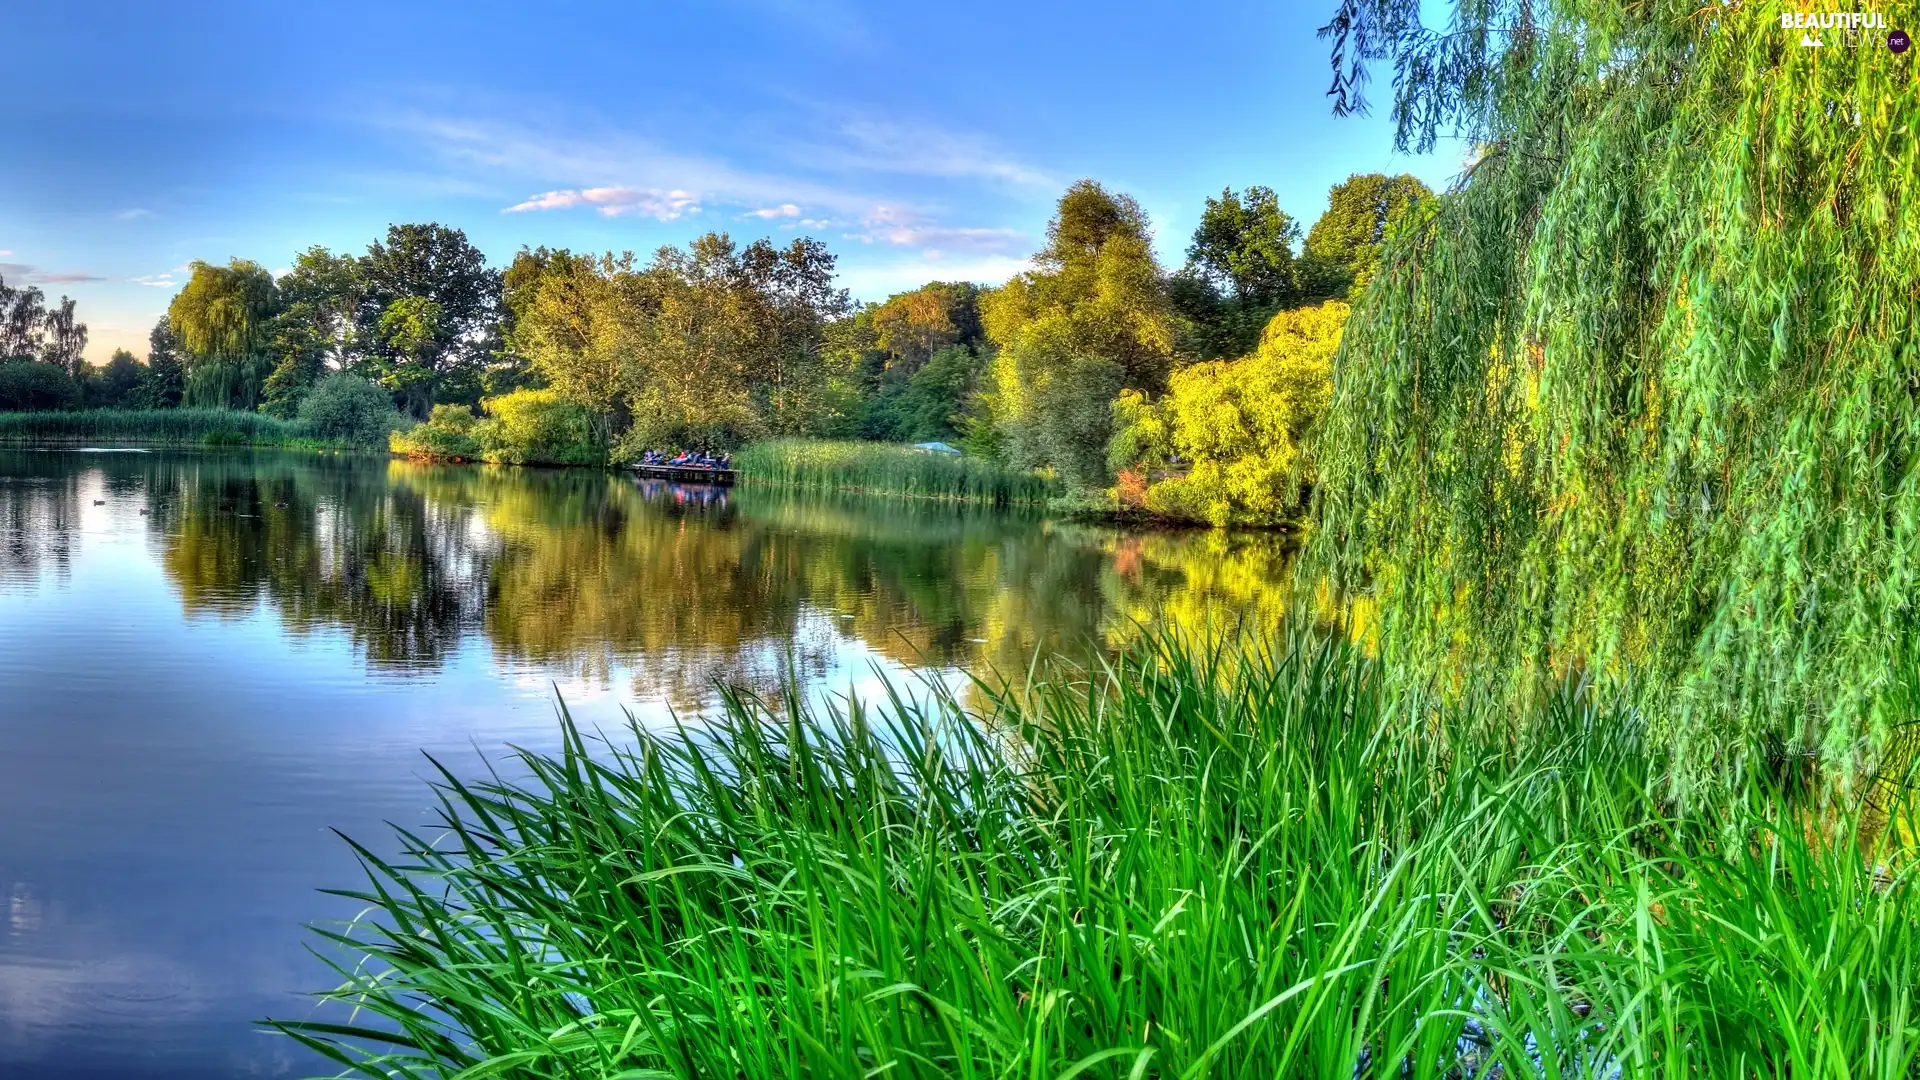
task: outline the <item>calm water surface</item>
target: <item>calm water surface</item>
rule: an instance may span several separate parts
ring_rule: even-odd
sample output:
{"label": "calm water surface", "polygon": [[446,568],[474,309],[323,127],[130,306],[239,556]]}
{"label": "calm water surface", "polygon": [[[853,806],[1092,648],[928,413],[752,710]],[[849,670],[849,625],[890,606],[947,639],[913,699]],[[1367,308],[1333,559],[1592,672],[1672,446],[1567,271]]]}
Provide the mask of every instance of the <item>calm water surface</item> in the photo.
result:
{"label": "calm water surface", "polygon": [[1278,619],[1283,552],[1274,536],[1202,533],[1130,534],[937,505],[655,485],[612,474],[454,467],[311,455],[220,452],[97,453],[0,451],[0,1078],[190,1078],[331,1075],[334,1070],[251,1021],[314,1015],[302,993],[331,983],[301,925],[353,917],[354,908],[315,889],[358,884],[355,864],[331,827],[368,840],[427,818],[424,751],[469,768],[508,744],[552,747],[557,697],[587,724],[656,723],[709,705],[716,679],[768,688],[791,672],[816,693],[872,693],[883,675],[965,683],[968,674],[1021,668],[1034,651],[1113,647],[1150,617]]}

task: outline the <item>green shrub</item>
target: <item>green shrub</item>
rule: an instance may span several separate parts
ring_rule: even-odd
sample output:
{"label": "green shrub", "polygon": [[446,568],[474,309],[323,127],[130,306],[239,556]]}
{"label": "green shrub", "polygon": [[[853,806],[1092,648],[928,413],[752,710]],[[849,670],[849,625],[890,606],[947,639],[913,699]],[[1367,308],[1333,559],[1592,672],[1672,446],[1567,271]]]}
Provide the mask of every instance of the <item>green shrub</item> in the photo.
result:
{"label": "green shrub", "polygon": [[81,400],[81,390],[65,370],[57,365],[35,361],[23,356],[0,361],[0,412],[18,412],[60,410],[78,407]]}
{"label": "green shrub", "polygon": [[441,404],[434,407],[427,421],[405,431],[396,431],[390,438],[390,448],[395,452],[423,458],[453,460],[480,460],[483,450],[477,434],[482,422],[464,405]]}
{"label": "green shrub", "polygon": [[603,465],[607,459],[605,449],[594,439],[590,415],[585,408],[550,390],[519,390],[482,401],[489,418],[477,425],[477,437],[482,446],[482,457],[487,461],[512,464]]}
{"label": "green shrub", "polygon": [[735,463],[745,480],[805,489],[838,489],[999,504],[1043,502],[1058,489],[1052,482],[1034,474],[1009,469],[978,457],[934,454],[903,446],[872,442],[789,439],[752,443],[740,452]]}
{"label": "green shrub", "polygon": [[336,372],[319,381],[305,396],[298,409],[299,420],[314,436],[323,439],[365,446],[384,446],[401,420],[387,392],[361,377]]}

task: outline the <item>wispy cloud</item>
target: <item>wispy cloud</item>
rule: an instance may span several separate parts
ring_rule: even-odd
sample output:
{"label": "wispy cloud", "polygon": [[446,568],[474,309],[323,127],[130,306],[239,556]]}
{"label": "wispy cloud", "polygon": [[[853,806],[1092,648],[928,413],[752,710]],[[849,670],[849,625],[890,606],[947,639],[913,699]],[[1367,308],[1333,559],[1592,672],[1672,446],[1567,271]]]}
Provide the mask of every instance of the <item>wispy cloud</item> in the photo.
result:
{"label": "wispy cloud", "polygon": [[4,249],[0,249],[0,258],[7,257],[14,254],[12,250]]}
{"label": "wispy cloud", "polygon": [[954,131],[929,123],[910,123],[875,117],[863,117],[841,122],[836,132],[839,138],[808,148],[815,161],[825,166],[864,171],[938,177],[987,179],[1023,186],[1050,188],[1061,186],[1051,175],[1012,156],[984,135]]}
{"label": "wispy cloud", "polygon": [[789,125],[783,137],[760,144],[775,151],[784,169],[745,168],[724,157],[676,149],[651,138],[588,119],[570,125],[542,116],[539,122],[405,112],[378,121],[470,177],[477,174],[496,185],[510,178],[549,183],[506,209],[513,212],[586,207],[671,220],[698,205],[769,221],[801,217],[861,219],[894,178],[905,175],[994,182],[1035,192],[1059,186],[1046,173],[1006,153],[985,136],[871,116],[849,119],[820,107],[819,122]]}
{"label": "wispy cloud", "polygon": [[899,206],[881,205],[873,208],[865,217],[862,230],[842,234],[845,238],[867,244],[885,244],[902,247],[919,247],[936,256],[943,251],[956,249],[974,252],[1011,254],[1025,245],[1027,235],[1016,229],[996,227],[968,227],[937,224]]}
{"label": "wispy cloud", "polygon": [[658,189],[608,186],[582,189],[555,190],[535,195],[502,211],[510,213],[592,207],[605,216],[640,215],[671,222],[684,214],[700,213],[699,197],[692,192],[681,189],[662,191]]}
{"label": "wispy cloud", "polygon": [[856,214],[873,196],[802,178],[746,170],[713,156],[675,152],[647,138],[628,133],[586,128],[569,135],[510,121],[439,117],[411,114],[388,119],[386,126],[416,141],[453,168],[487,176],[497,183],[508,177],[557,184],[506,209],[513,210],[621,205],[633,213],[672,208],[674,199],[687,200],[680,212],[689,213],[693,205],[749,209],[788,205],[819,207],[835,213]]}
{"label": "wispy cloud", "polygon": [[116,220],[129,221],[152,216],[153,212],[145,208],[134,207],[118,211],[113,216]]}
{"label": "wispy cloud", "polygon": [[61,271],[46,271],[32,265],[16,263],[0,263],[0,276],[17,283],[30,284],[69,284],[106,281],[106,277],[83,272]]}
{"label": "wispy cloud", "polygon": [[185,283],[178,279],[188,270],[188,266],[183,264],[159,273],[132,277],[125,279],[132,283],[156,288],[171,289],[177,288]]}

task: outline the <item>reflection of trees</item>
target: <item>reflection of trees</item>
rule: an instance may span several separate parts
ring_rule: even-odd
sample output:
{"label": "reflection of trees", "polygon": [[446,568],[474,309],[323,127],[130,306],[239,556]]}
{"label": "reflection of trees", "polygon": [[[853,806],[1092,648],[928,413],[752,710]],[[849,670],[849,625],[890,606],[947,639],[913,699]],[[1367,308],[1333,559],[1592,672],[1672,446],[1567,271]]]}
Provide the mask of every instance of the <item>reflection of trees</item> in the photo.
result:
{"label": "reflection of trees", "polygon": [[288,629],[300,633],[331,627],[344,628],[373,665],[413,668],[438,665],[478,619],[471,534],[458,517],[410,492],[386,485],[383,463],[337,457],[211,455],[168,460],[151,484],[154,526],[165,536],[163,561],[189,612],[237,616],[251,612],[262,600],[271,602]]}
{"label": "reflection of trees", "polygon": [[43,567],[50,566],[63,576],[69,572],[80,525],[81,473],[73,469],[67,455],[0,450],[0,582],[34,583]]}
{"label": "reflection of trees", "polygon": [[155,455],[144,468],[166,568],[189,611],[240,615],[268,603],[292,631],[343,627],[375,665],[432,669],[468,635],[482,634],[501,661],[602,680],[630,672],[638,693],[688,703],[704,698],[716,678],[769,688],[787,670],[821,673],[848,637],[896,661],[1018,673],[1038,650],[1069,653],[1121,644],[1144,622],[1167,618],[1183,626],[1276,625],[1283,616],[1286,551],[1277,535],[1196,532],[1138,535],[933,503],[788,495],[747,486],[720,497],[694,489],[640,485],[621,474],[433,465],[317,456]]}

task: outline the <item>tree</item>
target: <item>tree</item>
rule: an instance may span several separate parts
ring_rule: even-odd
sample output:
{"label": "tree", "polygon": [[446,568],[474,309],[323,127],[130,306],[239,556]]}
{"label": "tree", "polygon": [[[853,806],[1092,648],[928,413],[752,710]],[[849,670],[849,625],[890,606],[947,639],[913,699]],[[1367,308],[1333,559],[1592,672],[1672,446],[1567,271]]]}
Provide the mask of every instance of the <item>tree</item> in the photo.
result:
{"label": "tree", "polygon": [[84,352],[88,337],[88,330],[85,324],[77,321],[75,301],[63,296],[59,306],[45,312],[43,319],[45,342],[42,351],[42,360],[63,368],[72,377],[78,379],[85,361]]}
{"label": "tree", "polygon": [[81,403],[80,390],[70,375],[60,366],[22,357],[0,359],[0,411],[40,411],[78,408]]}
{"label": "tree", "polygon": [[1262,326],[1281,308],[1298,300],[1301,284],[1293,247],[1300,239],[1299,225],[1279,207],[1277,196],[1269,188],[1254,186],[1241,193],[1226,188],[1218,199],[1209,197],[1187,253],[1187,263],[1170,287],[1173,304],[1190,325],[1190,351],[1203,358],[1244,355],[1258,341]]}
{"label": "tree", "polygon": [[801,236],[782,249],[763,238],[749,245],[739,256],[743,299],[754,314],[753,350],[760,357],[750,391],[771,435],[804,435],[814,433],[821,404],[817,396],[828,384],[821,348],[825,326],[849,313],[853,305],[847,291],[834,286],[835,258],[819,240]]}
{"label": "tree", "polygon": [[44,295],[38,288],[30,285],[20,288],[8,287],[0,276],[0,359],[38,357],[42,349],[45,316]]}
{"label": "tree", "polygon": [[137,404],[139,388],[145,376],[145,370],[132,353],[124,349],[116,349],[99,375],[97,403],[102,407],[119,408]]}
{"label": "tree", "polygon": [[1324,417],[1332,389],[1332,364],[1349,310],[1345,302],[1331,301],[1319,306],[1281,311],[1270,320],[1255,351],[1241,359],[1193,364],[1173,373],[1166,397],[1151,405],[1136,395],[1115,403],[1120,427],[1113,441],[1114,468],[1163,466],[1176,459],[1184,465],[1185,474],[1152,483],[1145,492],[1145,507],[1158,513],[1215,524],[1277,525],[1293,517],[1304,480],[1302,454],[1309,432]]}
{"label": "tree", "polygon": [[149,335],[149,351],[144,378],[136,394],[135,404],[140,408],[155,409],[176,408],[181,404],[184,391],[184,370],[181,359],[181,347],[172,329],[170,319],[163,314]]}
{"label": "tree", "polygon": [[908,378],[938,352],[955,345],[976,349],[985,341],[979,311],[980,289],[971,283],[932,282],[915,290],[894,295],[872,313],[877,346],[888,355],[886,370]]}
{"label": "tree", "polygon": [[483,254],[460,231],[436,224],[390,226],[385,243],[376,241],[358,262],[359,287],[353,338],[360,351],[353,368],[395,394],[409,414],[424,420],[436,400],[478,400],[488,363],[499,351],[501,274],[488,268]]}
{"label": "tree", "polygon": [[169,305],[168,320],[184,354],[186,404],[203,407],[251,409],[260,403],[265,381],[274,363],[268,350],[270,325],[279,308],[279,297],[271,274],[254,261],[234,259],[225,268],[196,260],[191,267],[191,278]]}
{"label": "tree", "polygon": [[351,256],[335,256],[324,247],[314,246],[297,256],[293,267],[275,281],[281,306],[268,329],[268,349],[275,363],[263,386],[263,410],[277,416],[293,418],[306,394],[326,372],[343,370],[353,365],[355,354],[354,320],[362,293],[359,262]]}
{"label": "tree", "polygon": [[1294,246],[1300,239],[1300,226],[1280,208],[1273,190],[1255,185],[1242,194],[1226,188],[1218,199],[1209,197],[1187,253],[1189,267],[1231,299],[1244,306],[1276,309],[1292,300],[1297,289]]}
{"label": "tree", "polygon": [[630,255],[593,257],[543,249],[521,252],[506,275],[506,305],[513,315],[510,348],[527,358],[548,385],[588,410],[598,436],[609,441],[625,436],[632,451],[668,445],[729,446],[759,434],[810,432],[841,408],[833,398],[835,353],[825,347],[827,330],[850,306],[845,293],[832,286],[833,259],[817,241],[800,240],[781,250],[763,240],[740,250],[725,234],[706,234],[684,249],[664,247],[641,269]]}
{"label": "tree", "polygon": [[360,377],[345,373],[334,373],[319,381],[301,402],[298,417],[317,437],[369,446],[384,446],[398,418],[386,392]]}
{"label": "tree", "polygon": [[1079,487],[1102,487],[1106,477],[1106,445],[1111,432],[1111,401],[1122,387],[1158,393],[1171,366],[1174,326],[1164,275],[1152,255],[1147,217],[1130,197],[1112,194],[1091,180],[1079,181],[1067,189],[1049,226],[1047,247],[1035,256],[1036,270],[1017,276],[984,297],[983,320],[988,337],[998,346],[990,402],[1008,459],[1019,467],[1051,466]]}
{"label": "tree", "polygon": [[1354,174],[1330,190],[1328,210],[1315,222],[1306,239],[1306,289],[1317,297],[1345,297],[1363,288],[1370,281],[1389,231],[1406,215],[1434,197],[1430,189],[1417,178],[1404,174],[1392,178],[1378,174]]}
{"label": "tree", "polygon": [[365,288],[360,261],[349,255],[334,255],[325,247],[316,245],[297,255],[292,267],[276,281],[282,300],[281,321],[301,327],[305,338],[318,350],[327,369],[341,370],[353,365],[355,321]]}
{"label": "tree", "polygon": [[1834,63],[1834,49],[1798,48],[1795,34],[1756,31],[1748,7],[1571,0],[1544,8],[1521,0],[1456,5],[1450,34],[1425,32],[1416,0],[1344,0],[1333,24],[1341,105],[1357,105],[1355,72],[1372,58],[1393,64],[1399,143],[1418,149],[1449,130],[1482,149],[1462,184],[1392,228],[1346,332],[1328,420],[1318,443],[1312,566],[1376,602],[1381,656],[1398,678],[1527,701],[1570,675],[1591,676],[1599,704],[1630,703],[1670,762],[1670,792],[1703,796],[1767,745],[1784,755],[1818,751],[1839,779],[1871,765],[1912,714],[1920,639],[1919,355],[1913,345],[1920,280],[1920,175],[1911,158],[1920,112],[1909,63]]}

